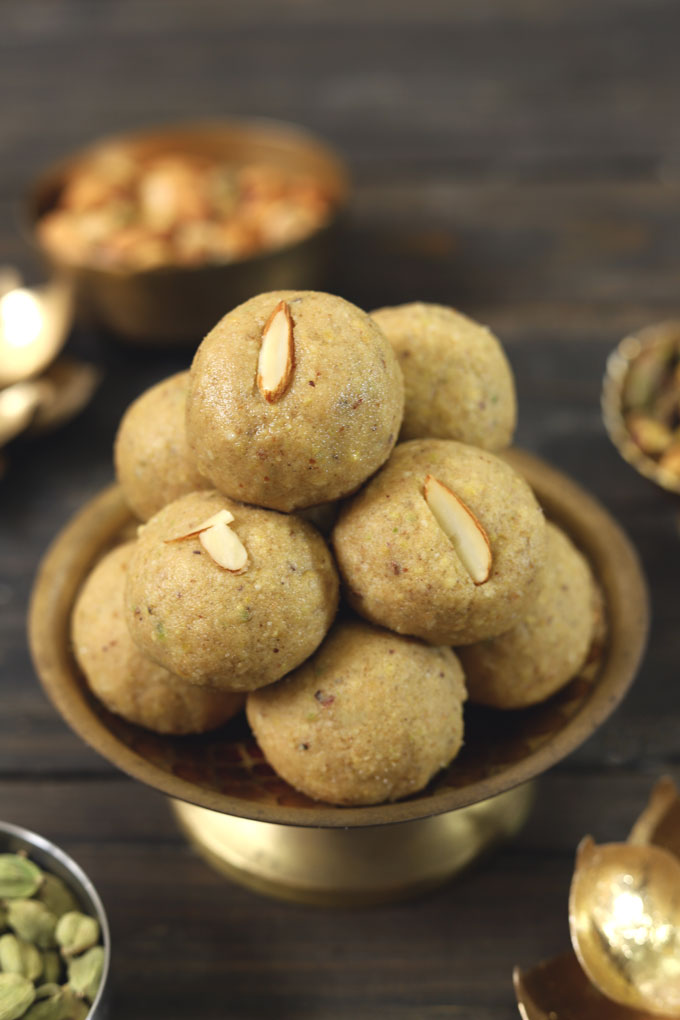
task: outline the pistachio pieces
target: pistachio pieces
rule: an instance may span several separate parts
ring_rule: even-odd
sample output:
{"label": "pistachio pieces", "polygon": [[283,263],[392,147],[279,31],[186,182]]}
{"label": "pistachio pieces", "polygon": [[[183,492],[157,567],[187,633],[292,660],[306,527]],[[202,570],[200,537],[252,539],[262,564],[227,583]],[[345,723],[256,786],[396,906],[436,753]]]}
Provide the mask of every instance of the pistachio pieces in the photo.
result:
{"label": "pistachio pieces", "polygon": [[43,873],[36,865],[21,854],[0,853],[0,899],[25,898],[33,896],[40,887],[43,877]]}
{"label": "pistachio pieces", "polygon": [[429,473],[424,482],[424,497],[435,519],[453,545],[462,563],[475,585],[480,585],[487,581],[491,573],[492,557],[490,542],[484,529],[473,513],[453,491]]}
{"label": "pistachio pieces", "polygon": [[660,467],[676,476],[680,476],[680,338],[674,334],[655,338],[644,347],[631,362],[624,380],[621,397],[623,414],[628,431],[634,443],[646,456],[657,461]]}
{"label": "pistachio pieces", "polygon": [[282,397],[290,384],[295,362],[294,325],[288,304],[282,300],[277,304],[265,325],[262,334],[257,370],[256,382],[261,394],[268,403],[274,403]]}
{"label": "pistachio pieces", "polygon": [[66,884],[57,876],[44,873],[21,853],[0,855],[0,877],[4,884],[0,886],[0,932],[6,927],[12,930],[0,935],[0,1020],[86,1020],[100,985],[105,961],[105,950],[99,943],[101,935],[98,921],[78,910],[78,901]]}
{"label": "pistachio pieces", "polygon": [[0,1020],[17,1020],[24,1015],[35,999],[35,990],[31,981],[19,974],[1,972],[0,977]]}
{"label": "pistachio pieces", "polygon": [[206,551],[218,565],[232,572],[242,572],[246,567],[248,560],[247,550],[236,533],[229,526],[234,520],[233,513],[223,508],[189,533],[170,539],[165,540],[166,544],[182,541],[196,537]]}

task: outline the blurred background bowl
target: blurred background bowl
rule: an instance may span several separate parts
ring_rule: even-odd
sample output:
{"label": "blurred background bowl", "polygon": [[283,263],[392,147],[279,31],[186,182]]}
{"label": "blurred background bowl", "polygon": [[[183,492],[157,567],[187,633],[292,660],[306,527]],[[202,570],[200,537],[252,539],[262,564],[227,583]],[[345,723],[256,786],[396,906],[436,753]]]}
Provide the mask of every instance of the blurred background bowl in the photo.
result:
{"label": "blurred background bowl", "polygon": [[[292,124],[264,119],[260,120],[210,122],[161,128],[104,139],[49,168],[32,186],[28,200],[28,219],[32,238],[52,271],[68,280],[74,288],[78,316],[110,331],[129,342],[147,345],[189,343],[195,346],[228,310],[259,292],[280,289],[319,289],[324,283],[333,247],[333,237],[348,196],[348,172],[341,158],[322,141]],[[73,174],[100,153],[113,146],[122,147],[140,160],[181,153],[239,167],[253,165],[270,167],[292,176],[312,179],[330,199],[330,216],[312,232],[296,241],[230,261],[210,261],[189,265],[162,265],[146,269],[119,269],[71,262],[56,255],[41,239],[38,223],[44,215],[55,208],[64,187]]]}
{"label": "blurred background bowl", "polygon": [[[608,357],[602,389],[601,405],[604,424],[610,438],[623,458],[641,475],[669,492],[680,493],[680,472],[669,469],[642,449],[629,428],[627,418],[634,409],[634,403],[629,396],[632,372],[642,367],[643,359],[650,361],[656,354],[673,345],[680,354],[680,321],[670,320],[646,327],[625,337]],[[651,418],[654,410],[654,397],[659,395],[655,387],[660,380],[647,371],[644,381]],[[674,382],[678,406],[680,408],[680,379]],[[680,443],[679,437],[674,443]]]}
{"label": "blurred background bowl", "polygon": [[101,900],[92,882],[76,862],[60,848],[42,836],[24,828],[0,820],[0,853],[24,853],[43,870],[63,880],[77,899],[84,913],[96,918],[100,926],[102,943],[104,950],[104,965],[99,989],[86,1020],[104,1020],[109,1014],[106,988],[110,965],[111,941],[107,916]]}

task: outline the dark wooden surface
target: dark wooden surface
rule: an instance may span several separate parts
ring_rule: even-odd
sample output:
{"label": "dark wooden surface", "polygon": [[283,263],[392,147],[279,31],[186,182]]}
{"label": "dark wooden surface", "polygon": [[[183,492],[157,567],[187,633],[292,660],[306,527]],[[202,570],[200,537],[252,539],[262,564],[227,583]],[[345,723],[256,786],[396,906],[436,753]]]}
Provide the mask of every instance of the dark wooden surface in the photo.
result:
{"label": "dark wooden surface", "polygon": [[521,413],[518,441],[563,469],[595,493],[629,531],[641,554],[651,586],[653,621],[649,650],[635,686],[620,711],[586,745],[543,779],[531,823],[515,842],[456,883],[421,901],[360,912],[308,910],[271,902],[221,880],[195,856],[178,833],[163,797],[120,775],[71,734],[42,695],[26,650],[25,613],[32,577],[48,541],[81,503],[112,477],[110,449],[118,417],[144,387],[186,363],[188,354],[136,354],[83,331],[72,338],[71,348],[103,364],[107,374],[94,404],[75,422],[40,443],[16,445],[0,490],[0,817],[40,831],[72,852],[96,882],[108,907],[114,935],[114,1020],[277,1018],[328,1020],[358,1018],[508,1020],[517,1015],[511,988],[512,964],[527,965],[567,947],[566,899],[576,843],[588,831],[599,840],[623,839],[658,774],[680,775],[678,584],[680,561],[676,506],[621,462],[605,436],[598,408],[600,381],[607,352],[627,330],[680,312],[680,63],[677,59],[680,7],[672,0],[342,0],[255,0],[228,4],[212,0],[7,0],[0,7],[0,261],[15,262],[34,279],[40,272],[16,225],[16,209],[31,176],[53,158],[103,133],[160,121],[223,114],[255,114],[296,119],[343,149],[354,173],[355,195],[330,288],[368,308],[417,298],[451,303],[487,322],[502,336],[517,374]]}

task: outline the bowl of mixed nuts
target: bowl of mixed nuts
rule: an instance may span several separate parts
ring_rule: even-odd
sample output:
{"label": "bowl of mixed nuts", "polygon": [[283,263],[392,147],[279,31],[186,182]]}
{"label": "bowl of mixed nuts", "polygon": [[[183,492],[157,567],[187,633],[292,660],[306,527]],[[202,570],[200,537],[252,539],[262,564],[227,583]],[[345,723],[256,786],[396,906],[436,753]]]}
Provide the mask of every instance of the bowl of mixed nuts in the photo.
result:
{"label": "bowl of mixed nuts", "polygon": [[604,423],[610,437],[622,456],[642,475],[668,491],[680,493],[680,319],[652,325],[624,338],[608,358],[602,393],[602,408]]}
{"label": "bowl of mixed nuts", "polygon": [[225,310],[259,291],[294,288],[316,289],[322,284],[331,252],[333,232],[348,195],[347,173],[341,158],[321,141],[297,127],[273,120],[211,123],[165,128],[104,140],[51,168],[35,183],[29,198],[28,212],[32,236],[51,269],[72,281],[80,312],[124,339],[140,343],[198,342]]}
{"label": "bowl of mixed nuts", "polygon": [[0,822],[0,1016],[5,1020],[103,1020],[107,1015],[105,990],[110,961],[110,935],[104,907],[92,883],[75,861],[59,848],[41,836],[9,823]]}

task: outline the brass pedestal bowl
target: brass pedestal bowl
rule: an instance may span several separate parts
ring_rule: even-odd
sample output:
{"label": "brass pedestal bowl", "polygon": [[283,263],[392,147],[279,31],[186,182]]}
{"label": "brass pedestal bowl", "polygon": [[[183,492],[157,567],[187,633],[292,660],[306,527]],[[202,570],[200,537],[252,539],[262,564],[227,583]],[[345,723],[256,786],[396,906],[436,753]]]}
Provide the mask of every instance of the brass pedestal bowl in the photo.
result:
{"label": "brass pedestal bowl", "polygon": [[79,587],[98,558],[124,536],[129,538],[133,522],[118,487],[111,487],[89,502],[59,535],[45,557],[34,588],[29,623],[33,660],[48,697],[69,725],[93,748],[128,774],[169,795],[183,831],[214,866],[245,884],[278,897],[319,904],[366,904],[400,898],[444,882],[497,841],[515,834],[529,812],[532,780],[584,742],[618,705],[634,676],[645,644],[648,616],[646,588],[637,557],[625,535],[605,510],[578,486],[534,456],[515,450],[505,455],[528,480],[549,517],[561,526],[588,558],[603,594],[603,621],[582,672],[548,702],[527,710],[502,713],[470,706],[466,708],[466,743],[461,755],[420,793],[400,802],[368,807],[344,808],[313,802],[292,789],[268,767],[244,722],[235,720],[222,729],[200,737],[171,738],[152,734],[109,714],[90,694],[72,656],[69,637],[70,615]]}

